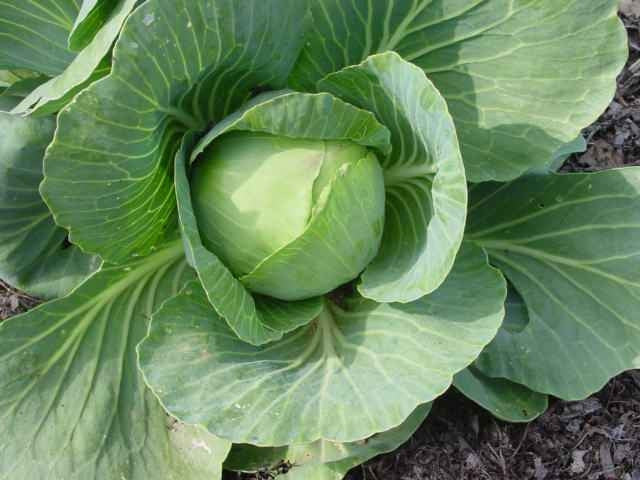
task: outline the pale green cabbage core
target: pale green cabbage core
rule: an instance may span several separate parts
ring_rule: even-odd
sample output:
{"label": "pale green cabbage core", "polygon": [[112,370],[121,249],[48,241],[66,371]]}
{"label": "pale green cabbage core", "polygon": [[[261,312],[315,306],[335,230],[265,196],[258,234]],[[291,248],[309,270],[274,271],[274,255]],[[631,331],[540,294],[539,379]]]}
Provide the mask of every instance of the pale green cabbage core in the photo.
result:
{"label": "pale green cabbage core", "polygon": [[[331,194],[333,182],[348,166],[373,155],[366,148],[352,142],[294,139],[258,133],[237,132],[222,136],[198,159],[193,169],[191,182],[193,205],[202,239],[206,247],[218,256],[238,278],[249,274],[259,265],[305,235],[318,235],[318,231],[308,228],[313,218],[321,212]],[[382,234],[381,229],[372,229],[366,245],[346,243],[334,246],[344,258],[359,256],[349,249],[377,251]],[[326,293],[344,282],[343,276],[336,275],[336,284],[318,278],[318,290],[313,288],[314,276],[310,271],[305,296]],[[340,181],[355,182],[371,182],[379,200],[384,203],[384,187],[376,169],[370,178],[348,177]],[[279,276],[275,281],[280,283],[275,291],[288,290]],[[359,267],[364,270],[370,258],[366,258]],[[345,228],[338,220],[332,228]],[[295,265],[293,270],[298,270],[305,265]],[[353,208],[362,209],[361,205],[354,204]],[[306,252],[312,257],[315,252]],[[325,232],[329,238],[332,232]]]}

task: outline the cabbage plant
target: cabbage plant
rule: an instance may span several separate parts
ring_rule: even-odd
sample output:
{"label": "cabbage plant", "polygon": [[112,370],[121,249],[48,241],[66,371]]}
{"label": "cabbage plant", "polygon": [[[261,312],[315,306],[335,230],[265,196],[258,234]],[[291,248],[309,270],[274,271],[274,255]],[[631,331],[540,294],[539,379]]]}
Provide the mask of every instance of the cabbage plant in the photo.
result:
{"label": "cabbage plant", "polygon": [[584,399],[621,371],[640,367],[640,166],[593,173],[560,174],[555,171],[566,155],[584,143],[578,134],[606,108],[627,55],[625,32],[616,14],[616,0],[144,0],[3,0],[0,8],[0,277],[47,303],[0,324],[0,479],[25,480],[213,480],[224,468],[244,472],[272,470],[285,479],[340,479],[351,468],[406,441],[428,414],[432,402],[452,385],[504,421],[525,422],[544,412],[549,395],[569,400]]}

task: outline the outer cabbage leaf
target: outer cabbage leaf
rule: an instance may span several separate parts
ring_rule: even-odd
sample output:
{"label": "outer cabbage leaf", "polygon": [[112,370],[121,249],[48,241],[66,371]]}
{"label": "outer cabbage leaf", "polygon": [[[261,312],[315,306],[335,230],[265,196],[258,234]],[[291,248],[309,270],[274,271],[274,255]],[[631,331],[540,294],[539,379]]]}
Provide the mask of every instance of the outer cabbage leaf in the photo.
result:
{"label": "outer cabbage leaf", "polygon": [[128,20],[114,48],[112,74],[82,91],[59,116],[56,137],[45,158],[45,179],[41,190],[58,223],[70,230],[72,240],[87,251],[97,253],[115,264],[147,253],[175,220],[173,180],[170,174],[180,138],[188,127],[203,131],[209,122],[217,122],[244,103],[253,87],[283,84],[301,47],[307,2],[298,0],[274,0],[267,2],[239,2],[232,0],[150,0],[135,10]]}
{"label": "outer cabbage leaf", "polygon": [[149,335],[139,346],[139,361],[147,381],[168,411],[185,422],[204,425],[214,434],[237,443],[248,443],[261,446],[309,443],[322,439],[338,442],[352,442],[392,428],[402,423],[416,407],[437,397],[451,385],[453,375],[469,365],[495,334],[502,320],[506,287],[500,274],[489,266],[480,248],[470,246],[462,250],[451,274],[436,292],[412,304],[378,304],[358,297],[345,301],[342,307],[329,302],[315,321],[268,345],[257,348],[239,340],[221,318],[217,318],[199,284],[192,283],[179,295],[166,303],[154,317]]}
{"label": "outer cabbage leaf", "polygon": [[525,329],[529,323],[529,317],[526,304],[521,296],[513,286],[508,282],[507,298],[505,302],[505,318],[503,322],[502,328],[508,330],[508,331],[519,332]]}
{"label": "outer cabbage leaf", "polygon": [[100,259],[83,253],[76,247],[66,243],[67,231],[56,226],[49,210],[40,196],[38,188],[43,176],[42,165],[45,148],[52,139],[56,120],[52,117],[39,119],[25,118],[0,112],[0,130],[2,134],[0,141],[0,278],[32,295],[42,298],[53,298],[65,295],[99,266]]}
{"label": "outer cabbage leaf", "polygon": [[507,322],[495,340],[480,357],[476,365],[488,376],[506,378],[540,392],[571,400],[583,398],[598,390],[612,377],[622,371],[640,366],[640,256],[636,239],[640,234],[640,168],[632,167],[589,174],[530,176],[505,184],[480,184],[472,189],[468,237],[487,250],[493,263],[501,268],[524,301],[528,315],[517,322]]}
{"label": "outer cabbage leaf", "polygon": [[49,77],[41,75],[31,76],[16,81],[9,86],[2,92],[0,93],[0,97],[11,97],[14,101],[10,108],[4,104],[2,107],[2,111],[10,111],[25,97],[38,87],[49,80]]}
{"label": "outer cabbage leaf", "polygon": [[467,186],[454,124],[445,101],[420,69],[403,60],[394,52],[371,56],[363,63],[328,76],[318,84],[319,90],[328,91],[360,107],[374,112],[382,123],[391,130],[393,150],[382,162],[385,172],[386,200],[386,219],[381,248],[376,257],[363,273],[359,289],[364,296],[380,302],[411,302],[433,291],[444,281],[452,266],[463,237],[467,203]]}
{"label": "outer cabbage leaf", "polygon": [[548,170],[552,172],[558,172],[569,157],[573,154],[586,152],[587,148],[587,141],[581,134],[573,140],[559,147],[554,153],[552,157],[552,161],[549,166]]}
{"label": "outer cabbage leaf", "polygon": [[118,4],[122,4],[124,0],[83,0],[71,32],[68,39],[69,48],[74,51],[80,51],[89,44],[99,30],[103,27],[113,10]]}
{"label": "outer cabbage leaf", "polygon": [[510,422],[530,422],[545,412],[548,407],[548,399],[546,395],[535,392],[523,386],[502,378],[492,378],[485,375],[472,365],[455,376],[453,384],[457,389],[470,399],[490,412],[499,419]]}
{"label": "outer cabbage leaf", "polygon": [[0,70],[0,88],[6,88],[18,81],[22,78],[13,71],[9,70]]}
{"label": "outer cabbage leaf", "polygon": [[191,155],[191,163],[217,138],[226,133],[240,131],[263,133],[293,138],[321,140],[346,140],[377,150],[380,155],[388,155],[391,151],[391,142],[389,129],[379,123],[371,112],[357,108],[327,93],[310,94],[283,90],[259,95],[220,122],[200,140]]}
{"label": "outer cabbage leaf", "polygon": [[534,167],[546,164],[559,146],[574,139],[582,128],[592,123],[610,102],[615,90],[615,80],[627,57],[626,31],[617,17],[617,0],[569,0],[562,2],[555,0],[418,0],[393,2],[385,0],[317,0],[312,3],[312,28],[307,37],[304,50],[291,78],[293,87],[309,90],[326,74],[360,62],[371,54],[392,50],[423,69],[446,99],[458,129],[467,175],[470,181],[510,180]]}
{"label": "outer cabbage leaf", "polygon": [[15,97],[5,96],[1,93],[0,94],[0,112],[2,113],[6,113],[16,104],[17,100]]}
{"label": "outer cabbage leaf", "polygon": [[[170,452],[186,466],[182,477],[176,477],[182,480],[221,480],[222,476],[223,461],[227,456],[232,446],[230,442],[214,436],[204,429],[198,426],[181,424],[168,417],[168,423],[170,447]],[[164,479],[166,474],[163,470],[160,474]],[[140,477],[140,480],[146,480],[150,477]],[[171,470],[168,475],[174,475]]]}
{"label": "outer cabbage leaf", "polygon": [[244,472],[271,471],[284,463],[292,465],[288,478],[307,478],[303,476],[313,469],[335,471],[344,471],[343,475],[352,468],[380,454],[393,451],[408,440],[425,420],[431,409],[431,404],[426,404],[418,407],[401,425],[385,432],[378,433],[367,439],[351,443],[338,443],[322,440],[310,444],[294,445],[282,447],[259,447],[243,444],[234,446],[226,460],[224,465],[226,469]]}
{"label": "outer cabbage leaf", "polygon": [[220,466],[230,445],[192,427],[168,431],[166,415],[138,374],[135,346],[146,333],[148,321],[153,311],[193,276],[184,259],[180,241],[158,247],[156,254],[125,266],[103,268],[65,298],[50,302],[0,324],[0,474],[1,479],[32,479],[99,480],[160,478],[175,480],[211,480],[220,477]]}
{"label": "outer cabbage leaf", "polygon": [[1,0],[2,19],[0,21],[0,70],[24,69],[52,76],[62,73],[76,55],[67,48],[67,38],[73,26],[73,20],[78,12],[78,6],[75,0]]}
{"label": "outer cabbage leaf", "polygon": [[[14,109],[14,113],[43,115],[55,112],[68,103],[73,96],[93,82],[107,75],[110,70],[110,59],[108,54],[124,22],[136,4],[138,0],[121,0],[112,11],[105,24],[96,34],[92,41],[83,49],[79,53],[62,73],[41,85],[32,92]],[[100,5],[114,4],[109,1],[103,1]]]}
{"label": "outer cabbage leaf", "polygon": [[[472,365],[454,377],[454,386],[470,399],[487,410],[500,419],[511,422],[527,422],[533,420],[546,411],[548,404],[548,397],[504,378],[492,378],[481,372],[476,366]],[[514,332],[522,331],[529,323],[527,308],[522,298],[512,285],[508,284],[507,298],[505,302],[505,317],[501,329]]]}
{"label": "outer cabbage leaf", "polygon": [[581,134],[573,140],[560,146],[557,150],[553,152],[551,159],[544,165],[532,169],[526,174],[545,174],[559,172],[568,158],[573,154],[586,152],[587,146],[587,141]]}

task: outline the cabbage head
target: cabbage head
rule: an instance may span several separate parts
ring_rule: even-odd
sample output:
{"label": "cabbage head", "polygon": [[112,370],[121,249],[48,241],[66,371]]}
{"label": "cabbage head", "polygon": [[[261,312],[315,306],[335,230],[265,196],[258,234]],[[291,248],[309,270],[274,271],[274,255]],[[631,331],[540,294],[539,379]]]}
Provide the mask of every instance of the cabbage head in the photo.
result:
{"label": "cabbage head", "polygon": [[[357,278],[377,253],[383,232],[385,195],[383,173],[375,154],[354,142],[304,140],[260,134],[242,133],[223,136],[194,165],[191,182],[194,209],[204,245],[218,256],[250,291],[284,300],[300,300],[326,294]],[[338,211],[328,209],[330,197],[343,189],[358,192],[359,200],[367,203],[363,210],[356,202]],[[290,261],[292,249],[301,244],[305,245],[303,257]],[[327,251],[323,243],[314,242],[313,236],[319,236],[332,241],[332,248]],[[320,271],[314,269],[316,257],[332,267]],[[284,275],[279,275],[273,265],[286,264]]]}

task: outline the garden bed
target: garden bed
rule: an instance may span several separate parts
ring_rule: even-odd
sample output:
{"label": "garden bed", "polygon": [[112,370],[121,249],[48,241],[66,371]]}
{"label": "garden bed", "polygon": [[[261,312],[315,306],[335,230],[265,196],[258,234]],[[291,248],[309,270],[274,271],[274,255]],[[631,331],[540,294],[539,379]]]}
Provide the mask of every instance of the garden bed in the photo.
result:
{"label": "garden bed", "polygon": [[[384,480],[511,479],[526,480],[603,479],[640,480],[640,372],[631,371],[615,378],[602,391],[582,402],[568,402],[552,401],[550,408],[542,417],[527,425],[516,425],[500,422],[453,390],[436,402],[433,412],[411,440],[397,451],[377,458],[350,473],[349,480]],[[629,31],[631,54],[626,70],[620,77],[618,93],[607,112],[585,132],[588,142],[587,152],[570,158],[563,171],[590,171],[629,165],[640,165],[640,2],[636,0],[623,0],[623,18]],[[34,306],[38,302],[0,282],[0,321]],[[247,478],[271,479],[267,473]],[[237,478],[236,474],[229,474],[228,479]]]}

